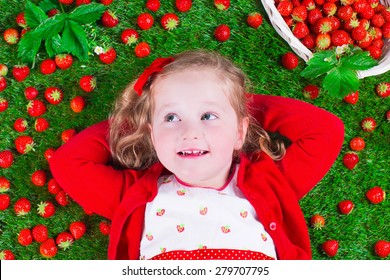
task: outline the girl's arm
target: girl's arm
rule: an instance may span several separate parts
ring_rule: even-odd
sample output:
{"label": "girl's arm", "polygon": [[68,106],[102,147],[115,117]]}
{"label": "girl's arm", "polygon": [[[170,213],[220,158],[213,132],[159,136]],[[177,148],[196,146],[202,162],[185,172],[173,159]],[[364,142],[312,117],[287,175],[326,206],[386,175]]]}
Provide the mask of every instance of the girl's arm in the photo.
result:
{"label": "girl's arm", "polygon": [[65,191],[78,203],[85,208],[109,219],[112,218],[114,210],[119,203],[122,194],[126,186],[130,186],[139,175],[137,172],[129,170],[116,170],[109,165],[110,157],[110,153],[107,140],[108,122],[104,121],[94,125],[78,133],[65,144],[58,148],[50,162],[50,168],[54,178]]}
{"label": "girl's arm", "polygon": [[296,192],[298,199],[302,198],[308,192],[324,177],[336,159],[341,149],[344,138],[344,126],[342,121],[336,116],[326,111],[308,103],[289,98],[284,97],[260,95],[253,95],[251,106],[253,111],[253,115],[267,132],[276,132],[288,138],[292,143],[287,149],[285,157],[277,163],[284,175]]}

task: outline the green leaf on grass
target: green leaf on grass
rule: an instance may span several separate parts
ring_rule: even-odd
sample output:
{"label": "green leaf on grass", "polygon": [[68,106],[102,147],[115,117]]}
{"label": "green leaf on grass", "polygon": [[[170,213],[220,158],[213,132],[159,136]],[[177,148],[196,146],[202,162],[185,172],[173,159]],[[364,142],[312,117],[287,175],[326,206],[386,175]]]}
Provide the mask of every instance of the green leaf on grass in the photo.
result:
{"label": "green leaf on grass", "polygon": [[48,18],[48,17],[42,9],[31,2],[27,0],[25,10],[25,19],[27,24],[29,28],[34,28],[38,26],[44,21]]}
{"label": "green leaf on grass", "polygon": [[340,60],[342,65],[353,70],[367,70],[377,65],[379,65],[378,64],[377,60],[376,60],[370,56],[369,52],[362,52],[358,53],[353,54],[355,55],[343,57]]}
{"label": "green leaf on grass", "polygon": [[78,23],[71,20],[67,20],[65,24],[64,30],[62,34],[62,49],[76,56],[80,61],[86,61],[88,58],[88,43],[85,31],[84,31],[83,27],[78,24]]}
{"label": "green leaf on grass", "polygon": [[53,17],[47,19],[43,22],[35,29],[29,32],[42,39],[45,39],[50,38],[58,34],[63,30],[65,22],[66,22],[67,18],[67,14],[63,13],[59,14],[58,14]]}
{"label": "green leaf on grass", "polygon": [[360,82],[355,71],[352,70],[343,66],[337,67],[331,70],[325,77],[323,81],[323,86],[324,90],[328,91],[330,95],[335,97],[342,98],[348,94],[357,90],[360,86]]}
{"label": "green leaf on grass", "polygon": [[86,5],[81,5],[74,9],[69,15],[69,19],[70,19],[81,24],[85,24],[94,22],[100,18],[102,14],[106,9],[105,5],[101,4],[93,3],[92,4]]}
{"label": "green leaf on grass", "polygon": [[58,34],[54,36],[45,40],[45,46],[49,57],[52,57],[62,52],[62,48],[61,43],[62,43],[61,36]]}
{"label": "green leaf on grass", "polygon": [[42,39],[36,36],[31,32],[27,32],[22,38],[20,42],[19,41],[18,52],[18,57],[21,58],[22,62],[27,63],[33,63],[35,60],[35,58],[41,44]]}
{"label": "green leaf on grass", "polygon": [[307,65],[305,69],[301,72],[301,76],[307,78],[315,78],[326,73],[332,69],[335,65],[337,62],[333,51],[321,51],[323,52],[318,52],[314,54],[312,58],[307,62]]}

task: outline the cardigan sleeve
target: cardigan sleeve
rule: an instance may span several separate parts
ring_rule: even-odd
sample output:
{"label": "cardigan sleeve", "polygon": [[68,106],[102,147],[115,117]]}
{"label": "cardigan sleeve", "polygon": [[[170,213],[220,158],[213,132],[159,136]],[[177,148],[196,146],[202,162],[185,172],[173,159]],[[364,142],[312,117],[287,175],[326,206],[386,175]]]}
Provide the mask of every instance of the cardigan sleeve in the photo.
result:
{"label": "cardigan sleeve", "polygon": [[105,217],[111,219],[115,209],[118,205],[125,188],[133,184],[139,174],[135,171],[131,170],[115,170],[109,163],[111,158],[107,140],[108,125],[108,121],[103,121],[84,130],[74,136],[66,143],[57,149],[49,164],[53,177],[69,196],[83,207],[95,213]]}
{"label": "cardigan sleeve", "polygon": [[296,194],[299,200],[310,191],[325,175],[329,170],[336,159],[342,147],[344,136],[344,124],[339,118],[331,113],[306,102],[284,97],[260,95],[252,95],[250,106],[252,114],[265,130],[271,132],[276,132],[288,138],[291,142],[287,149],[286,154],[282,160],[276,162],[284,176],[292,187]]}

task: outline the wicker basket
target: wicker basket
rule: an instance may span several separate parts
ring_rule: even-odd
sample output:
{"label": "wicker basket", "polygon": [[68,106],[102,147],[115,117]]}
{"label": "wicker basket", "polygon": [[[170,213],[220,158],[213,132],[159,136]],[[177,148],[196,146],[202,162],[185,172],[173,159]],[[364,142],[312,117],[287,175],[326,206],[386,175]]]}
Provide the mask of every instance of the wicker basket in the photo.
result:
{"label": "wicker basket", "polygon": [[[267,13],[269,18],[272,25],[276,31],[290,46],[296,54],[300,57],[306,62],[314,55],[308,48],[303,45],[299,39],[294,36],[291,30],[286,23],[276,8],[273,0],[261,0],[262,3]],[[390,70],[390,40],[386,38],[385,42],[382,53],[383,53],[378,65],[368,70],[362,71],[358,71],[358,75],[359,79],[370,76],[380,75]],[[380,0],[380,3],[388,7],[390,6],[390,0]]]}

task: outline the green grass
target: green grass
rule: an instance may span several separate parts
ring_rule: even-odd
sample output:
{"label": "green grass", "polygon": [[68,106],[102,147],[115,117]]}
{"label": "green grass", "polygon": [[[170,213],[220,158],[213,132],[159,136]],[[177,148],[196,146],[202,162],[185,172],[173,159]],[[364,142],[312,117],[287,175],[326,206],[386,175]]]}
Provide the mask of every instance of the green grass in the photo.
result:
{"label": "green grass", "polygon": [[[302,88],[309,83],[320,84],[320,80],[306,80],[298,76],[305,66],[302,60],[297,68],[291,71],[284,69],[280,64],[281,55],[292,49],[274,30],[270,24],[260,1],[235,0],[227,11],[217,11],[210,0],[195,0],[192,9],[186,13],[178,13],[181,21],[178,28],[169,32],[162,29],[158,21],[164,13],[175,11],[174,1],[163,1],[161,8],[155,15],[155,23],[152,29],[140,32],[141,40],[149,43],[152,49],[151,56],[142,59],[136,58],[133,51],[134,47],[124,45],[120,40],[120,32],[127,27],[135,28],[137,15],[146,10],[143,0],[133,1],[115,0],[109,7],[120,19],[119,25],[109,30],[97,25],[96,45],[102,45],[107,38],[117,51],[119,58],[111,65],[104,65],[92,53],[88,62],[75,61],[71,69],[64,71],[58,70],[49,76],[41,75],[38,65],[48,56],[42,50],[38,56],[36,66],[25,81],[17,82],[9,72],[7,76],[8,87],[0,95],[8,100],[10,105],[7,111],[0,113],[0,150],[10,149],[14,152],[15,160],[12,168],[0,170],[0,176],[4,176],[11,181],[11,188],[8,192],[11,198],[11,205],[7,210],[0,212],[0,250],[9,249],[13,251],[17,259],[42,259],[36,241],[25,248],[17,243],[17,234],[23,228],[42,223],[48,226],[50,236],[54,237],[60,232],[66,230],[71,222],[79,219],[86,222],[88,229],[87,234],[66,251],[59,251],[55,259],[106,259],[108,239],[99,232],[98,225],[103,218],[96,215],[89,216],[74,202],[65,207],[58,206],[56,214],[52,218],[44,219],[36,213],[36,204],[47,199],[54,201],[54,197],[46,191],[46,187],[35,187],[30,181],[30,176],[35,170],[45,169],[50,179],[50,170],[42,153],[49,147],[57,148],[62,144],[60,135],[63,130],[73,128],[79,131],[99,121],[106,119],[116,95],[154,59],[160,56],[168,56],[188,49],[201,48],[215,50],[229,57],[244,70],[252,81],[252,92],[290,97],[303,100]],[[326,216],[326,227],[318,231],[309,228],[314,259],[329,259],[321,251],[320,246],[326,239],[337,239],[341,242],[339,252],[334,259],[378,259],[373,252],[373,244],[380,239],[389,239],[390,233],[389,221],[390,215],[389,199],[378,205],[371,205],[365,198],[365,191],[376,185],[382,186],[389,193],[389,158],[390,130],[384,114],[390,109],[389,97],[385,100],[375,95],[374,88],[377,83],[390,80],[390,73],[362,80],[359,101],[356,105],[351,105],[322,93],[318,99],[310,102],[339,116],[344,122],[346,130],[344,146],[339,157],[328,174],[300,203],[307,221],[315,212]],[[58,106],[48,105],[45,115],[51,126],[46,132],[38,133],[33,128],[34,119],[26,114],[27,101],[22,93],[27,86],[36,86],[40,93],[39,99],[44,100],[43,93],[48,86],[57,86],[64,90],[65,99]],[[12,144],[18,133],[13,130],[13,121],[22,116],[28,120],[29,127],[26,133],[34,138],[36,143],[35,151],[25,155],[18,155]],[[0,0],[0,34],[7,28],[16,26],[15,16],[23,10],[25,1]],[[359,153],[361,161],[352,172],[343,166],[341,158],[348,149],[348,141],[355,136],[362,136],[366,141],[367,148]],[[7,65],[11,72],[12,66],[20,63],[17,54],[17,45],[8,45],[0,38],[0,63]],[[29,197],[33,206],[31,213],[22,217],[16,217],[11,206],[20,197]],[[97,78],[98,86],[92,93],[84,94],[78,86],[79,77],[93,73]],[[212,35],[214,28],[221,23],[228,24],[232,30],[231,38],[223,43],[216,42]],[[245,24],[246,15],[254,11],[260,11],[264,17],[264,24],[256,31]],[[84,111],[78,114],[72,112],[69,106],[70,99],[78,94],[86,97],[87,105]],[[347,217],[338,213],[336,204],[344,199],[352,199],[355,203],[355,210]],[[369,115],[377,119],[377,129],[371,133],[363,132],[358,125],[361,120]]]}

